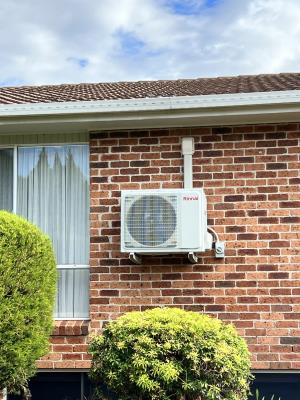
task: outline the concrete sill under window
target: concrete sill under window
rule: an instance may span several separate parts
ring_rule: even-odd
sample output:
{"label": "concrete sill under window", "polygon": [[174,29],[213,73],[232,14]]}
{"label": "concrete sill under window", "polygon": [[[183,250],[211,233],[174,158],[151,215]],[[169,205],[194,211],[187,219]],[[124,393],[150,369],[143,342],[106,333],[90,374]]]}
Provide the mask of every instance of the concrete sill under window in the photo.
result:
{"label": "concrete sill under window", "polygon": [[52,335],[53,336],[84,336],[88,335],[89,331],[89,328],[90,320],[55,320],[54,323],[54,329]]}

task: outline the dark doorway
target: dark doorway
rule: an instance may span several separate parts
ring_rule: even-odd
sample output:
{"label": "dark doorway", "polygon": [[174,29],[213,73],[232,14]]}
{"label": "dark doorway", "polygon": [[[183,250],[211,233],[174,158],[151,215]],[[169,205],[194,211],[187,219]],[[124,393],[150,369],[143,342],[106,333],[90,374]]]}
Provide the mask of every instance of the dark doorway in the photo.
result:
{"label": "dark doorway", "polygon": [[[91,397],[91,386],[86,373],[76,373],[52,372],[50,373],[39,373],[31,379],[29,386],[32,394],[32,400],[89,400]],[[20,400],[20,396],[14,395],[9,395],[7,400]]]}
{"label": "dark doorway", "polygon": [[293,400],[300,399],[300,373],[283,373],[280,372],[276,373],[255,373],[255,379],[252,385],[252,391],[253,395],[250,399],[255,399],[255,390],[258,389],[260,394],[259,400],[265,396],[265,400],[271,400],[272,395],[274,395],[274,400]]}

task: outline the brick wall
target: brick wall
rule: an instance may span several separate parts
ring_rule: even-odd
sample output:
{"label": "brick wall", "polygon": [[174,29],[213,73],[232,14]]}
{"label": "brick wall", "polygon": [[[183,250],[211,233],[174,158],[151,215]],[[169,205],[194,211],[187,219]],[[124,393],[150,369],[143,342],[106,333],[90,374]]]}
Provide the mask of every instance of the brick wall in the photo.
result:
{"label": "brick wall", "polygon": [[61,369],[71,369],[75,368],[82,369],[86,369],[90,367],[90,358],[87,354],[89,326],[89,321],[79,320],[81,321],[64,321],[56,320],[55,325],[50,345],[49,353],[37,362],[37,367],[41,369],[52,369],[56,368]]}
{"label": "brick wall", "polygon": [[[233,322],[241,334],[246,337],[253,356],[253,367],[259,369],[273,369],[300,368],[300,192],[300,146],[300,126],[294,123],[285,125],[270,125],[227,127],[110,132],[91,133],[91,330],[100,330],[104,321],[117,317],[123,312],[167,305],[211,314],[227,322]],[[207,196],[209,221],[226,243],[226,259],[217,259],[209,252],[201,257],[198,265],[189,264],[184,256],[144,257],[143,265],[132,265],[124,255],[119,252],[120,217],[119,198],[121,189],[181,188],[183,180],[182,170],[181,137],[186,135],[194,136],[196,151],[194,157],[194,187],[203,187]],[[62,337],[53,349],[59,351],[59,345],[68,346],[68,338]]]}
{"label": "brick wall", "polygon": [[[88,330],[95,332],[100,330],[104,322],[127,311],[138,310],[165,305],[208,313],[228,322],[233,322],[247,340],[253,356],[253,369],[300,369],[300,172],[300,125],[294,123],[286,125],[269,125],[228,127],[154,130],[123,132],[98,132],[91,135],[91,321],[57,321],[51,343],[51,352],[37,363],[39,368],[89,368],[89,358],[87,353]],[[209,223],[226,243],[226,256],[224,260],[214,258],[212,251],[204,254],[197,265],[189,264],[184,256],[143,257],[143,265],[132,265],[125,256],[119,252],[120,217],[119,198],[121,189],[181,188],[183,180],[182,167],[181,138],[186,135],[194,137],[196,150],[193,161],[194,167],[194,187],[204,187],[208,202]]]}

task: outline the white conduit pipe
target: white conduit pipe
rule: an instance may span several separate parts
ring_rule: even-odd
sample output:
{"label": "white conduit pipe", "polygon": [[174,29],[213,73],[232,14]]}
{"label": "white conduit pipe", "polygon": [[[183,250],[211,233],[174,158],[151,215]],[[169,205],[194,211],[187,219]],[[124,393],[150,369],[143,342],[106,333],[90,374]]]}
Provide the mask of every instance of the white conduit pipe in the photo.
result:
{"label": "white conduit pipe", "polygon": [[193,162],[192,157],[194,153],[194,138],[192,137],[186,137],[182,138],[182,152],[184,160],[184,189],[192,189],[193,187]]}
{"label": "white conduit pipe", "polygon": [[[194,146],[194,137],[183,137],[182,140],[182,152],[184,160],[184,189],[193,189],[193,159],[192,157],[195,151]],[[224,247],[223,243],[219,242],[218,234],[211,227],[207,227],[207,230],[212,233],[207,233],[208,242],[209,244],[208,249],[210,249],[213,241],[217,244],[221,245],[221,251],[216,251],[216,257],[224,257]],[[197,258],[193,253],[189,253],[189,257],[193,257],[191,259],[189,258],[191,262],[197,262]]]}

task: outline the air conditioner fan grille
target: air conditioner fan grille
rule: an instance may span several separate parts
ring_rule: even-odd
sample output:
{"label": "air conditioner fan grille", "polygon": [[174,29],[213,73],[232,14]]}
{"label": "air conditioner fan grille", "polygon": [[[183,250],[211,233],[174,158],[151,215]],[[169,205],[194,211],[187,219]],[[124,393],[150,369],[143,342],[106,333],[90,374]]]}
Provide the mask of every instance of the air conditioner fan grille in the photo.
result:
{"label": "air conditioner fan grille", "polygon": [[177,225],[176,206],[177,200],[176,196],[145,195],[140,197],[132,203],[130,205],[127,209],[126,216],[126,224],[128,232],[133,240],[144,247],[155,247],[165,245],[169,247],[176,246],[177,237],[176,232]]}

